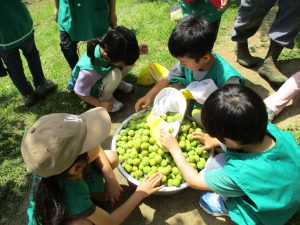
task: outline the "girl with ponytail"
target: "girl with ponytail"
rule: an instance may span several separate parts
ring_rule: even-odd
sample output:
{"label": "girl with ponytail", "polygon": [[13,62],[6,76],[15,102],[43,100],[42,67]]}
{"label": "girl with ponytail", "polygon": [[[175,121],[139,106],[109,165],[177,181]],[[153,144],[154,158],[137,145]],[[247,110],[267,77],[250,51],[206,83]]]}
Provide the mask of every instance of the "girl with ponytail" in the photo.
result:
{"label": "girl with ponytail", "polygon": [[133,31],[125,27],[119,26],[110,30],[104,35],[102,39],[92,40],[87,43],[87,51],[80,59],[72,72],[72,78],[74,85],[74,92],[84,101],[96,107],[100,106],[104,108],[109,112],[115,112],[120,110],[124,105],[113,97],[113,92],[119,87],[123,86],[123,91],[129,93],[133,87],[124,88],[124,82],[121,86],[123,77],[127,74],[139,57],[140,51],[136,37]]}

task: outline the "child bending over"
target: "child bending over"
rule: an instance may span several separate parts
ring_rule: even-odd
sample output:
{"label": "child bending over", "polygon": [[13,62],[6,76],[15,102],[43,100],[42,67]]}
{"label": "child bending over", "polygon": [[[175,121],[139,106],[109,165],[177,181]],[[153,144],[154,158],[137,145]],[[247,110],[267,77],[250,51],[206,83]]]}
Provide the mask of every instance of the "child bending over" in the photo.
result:
{"label": "child bending over", "polygon": [[[102,201],[104,196],[103,193],[107,187],[108,191],[120,193],[120,187],[116,186],[106,187],[108,183],[115,179],[113,169],[118,165],[118,158],[115,152],[102,150],[100,143],[106,139],[109,134],[111,123],[108,113],[105,109],[99,107],[88,111],[80,115],[72,115],[64,113],[55,113],[44,116],[38,119],[35,123],[25,134],[22,141],[21,150],[27,170],[35,176],[35,180],[39,180],[37,188],[33,186],[31,194],[32,197],[28,211],[29,219],[29,224],[41,224],[45,225],[64,224],[120,224],[140,202],[144,198],[161,188],[157,187],[161,178],[161,174],[157,173],[150,177],[145,179],[137,188],[133,195],[122,205],[111,213],[109,213],[95,205],[93,201]],[[115,195],[113,201],[119,197]]]}
{"label": "child bending over", "polygon": [[115,112],[119,110],[123,107],[122,103],[118,101],[113,97],[113,93],[117,88],[125,75],[129,72],[133,65],[139,57],[140,49],[135,34],[130,29],[120,26],[108,31],[101,40],[97,40],[89,41],[87,45],[87,51],[79,60],[72,72],[72,78],[74,85],[74,92],[82,99],[86,102],[94,106],[99,106],[104,108],[111,112]]}
{"label": "child bending over", "polygon": [[241,75],[220,56],[212,51],[217,35],[217,29],[215,25],[200,18],[195,16],[188,16],[183,19],[173,30],[169,39],[168,45],[170,53],[180,61],[171,69],[171,70],[167,78],[164,78],[158,81],[156,85],[144,96],[138,100],[135,106],[135,110],[138,111],[143,107],[148,106],[155,97],[159,91],[171,84],[173,86],[177,88],[184,88],[194,81],[201,81],[207,79],[211,79],[215,84],[219,88],[228,83],[243,83],[244,79]]}
{"label": "child bending over", "polygon": [[215,216],[228,215],[238,225],[255,224],[267,224],[278,225],[285,224],[300,207],[300,160],[300,149],[291,133],[279,130],[272,124],[268,122],[265,106],[261,98],[252,90],[244,86],[236,84],[228,84],[212,93],[205,102],[202,109],[201,120],[203,127],[210,136],[195,134],[209,148],[216,147],[222,144],[225,149],[225,162],[222,167],[204,172],[199,174],[185,159],[175,138],[166,132],[161,132],[161,142],[172,155],[177,166],[188,184],[195,189],[212,191],[216,193],[205,193],[200,198],[200,206],[207,212]]}

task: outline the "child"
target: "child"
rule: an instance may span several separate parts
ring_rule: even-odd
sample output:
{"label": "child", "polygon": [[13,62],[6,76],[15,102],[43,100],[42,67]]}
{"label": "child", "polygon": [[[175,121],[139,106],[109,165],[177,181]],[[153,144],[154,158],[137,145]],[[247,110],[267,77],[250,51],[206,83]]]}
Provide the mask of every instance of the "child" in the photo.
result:
{"label": "child", "polygon": [[227,83],[243,83],[244,80],[242,76],[219,55],[212,52],[217,33],[217,29],[213,24],[194,16],[190,16],[184,18],[173,30],[169,39],[168,45],[170,53],[180,61],[172,69],[169,74],[168,78],[161,79],[146,95],[138,100],[135,106],[136,111],[138,111],[143,107],[147,107],[161,89],[166,87],[170,84],[174,86],[175,83],[178,88],[184,88],[194,81],[201,81],[207,79],[213,80],[217,87],[221,87]]}
{"label": "child", "polygon": [[115,112],[119,110],[123,107],[122,103],[113,98],[113,93],[120,83],[122,79],[132,67],[132,66],[139,57],[139,48],[137,40],[134,33],[127,28],[120,26],[108,31],[101,40],[88,41],[87,51],[80,59],[72,72],[72,78],[75,85],[74,92],[81,98],[88,103],[94,106],[100,106],[105,108],[110,112]]}
{"label": "child", "polygon": [[267,107],[268,119],[273,120],[275,116],[279,114],[282,110],[295,95],[299,94],[300,90],[300,71],[296,73],[291,77],[280,87],[278,91],[274,93],[265,99],[264,101]]}
{"label": "child", "polygon": [[[114,28],[117,26],[116,4],[116,0],[102,1],[95,0],[93,1],[87,1],[74,4],[74,2],[66,0],[55,0],[54,10],[53,12],[55,21],[58,22],[60,34],[60,42],[61,50],[72,71],[78,61],[77,45],[79,41],[88,41],[102,37],[109,29],[109,27]],[[133,85],[122,80],[117,89],[127,93],[133,90]],[[71,92],[74,87],[71,77],[66,88]]]}
{"label": "child", "polygon": [[[45,76],[42,69],[40,57],[34,41],[34,31],[32,18],[25,4],[20,0],[13,1],[0,1],[0,8],[1,17],[0,24],[0,57],[4,61],[8,73],[11,79],[24,99],[24,104],[27,108],[35,104],[37,97],[44,97],[48,94],[56,89],[57,85],[50,80],[46,80]],[[23,54],[27,60],[28,66],[33,78],[34,89],[31,84],[26,78],[22,64],[19,50],[22,50]]]}
{"label": "child", "polygon": [[[201,120],[204,128],[211,137],[203,135],[197,135],[207,146],[216,147],[222,144],[227,148],[225,154],[225,163],[223,167],[198,174],[185,159],[175,138],[170,135],[165,131],[161,133],[161,142],[172,155],[175,162],[187,183],[193,188],[203,190],[216,192],[218,194],[206,193],[200,197],[200,206],[207,212],[215,216],[224,215],[229,215],[236,224],[285,224],[300,207],[300,160],[300,149],[291,133],[279,130],[267,120],[267,115],[263,101],[254,91],[244,86],[236,84],[228,84],[212,93],[205,102],[202,109]],[[225,203],[223,197],[227,198]]]}
{"label": "child", "polygon": [[[38,119],[35,123],[25,134],[22,141],[21,149],[25,164],[29,173],[42,177],[37,187],[33,188],[33,200],[28,211],[29,217],[29,224],[36,224],[35,220],[40,224],[62,224],[62,222],[69,224],[120,224],[141,200],[161,188],[156,186],[160,183],[161,175],[157,173],[150,177],[145,179],[137,188],[133,195],[122,205],[110,214],[97,206],[92,202],[101,200],[100,192],[104,191],[107,183],[111,179],[115,179],[112,169],[118,164],[118,159],[116,153],[112,151],[103,151],[99,144],[109,136],[111,124],[108,113],[102,108],[98,107],[77,116],[64,113],[55,113],[44,116]],[[96,160],[101,161],[101,168],[102,174],[98,169]]]}
{"label": "child", "polygon": [[[221,19],[221,17],[223,14],[227,5],[228,1],[226,0],[215,1],[213,0],[212,1],[206,0],[181,0],[179,1],[183,14],[183,16],[195,15],[201,18],[214,24],[217,30],[218,30]],[[220,6],[219,5],[219,9],[210,2],[218,2]]]}

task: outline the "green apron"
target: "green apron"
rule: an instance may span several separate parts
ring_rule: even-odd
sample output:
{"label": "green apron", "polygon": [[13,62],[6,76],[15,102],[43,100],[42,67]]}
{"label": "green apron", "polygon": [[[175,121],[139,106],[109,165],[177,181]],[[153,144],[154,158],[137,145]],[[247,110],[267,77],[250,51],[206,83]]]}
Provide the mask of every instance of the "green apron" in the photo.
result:
{"label": "green apron", "polygon": [[[246,196],[242,197],[230,198],[225,202],[230,216],[233,221],[240,225],[258,225],[262,224],[269,225],[283,225],[298,210],[300,203],[300,149],[295,140],[290,132],[285,132],[277,129],[273,124],[269,123],[267,129],[268,133],[276,139],[276,144],[272,149],[258,153],[243,153],[230,150],[226,152],[226,162],[224,166],[224,172],[245,192]],[[249,176],[252,179],[249,181]]]}
{"label": "green apron", "polygon": [[1,17],[0,22],[0,50],[7,50],[19,47],[31,37],[34,33],[33,22],[29,12],[25,4],[20,0],[8,0],[6,1],[2,0],[0,3],[0,13]]}
{"label": "green apron", "polygon": [[100,52],[100,45],[98,44],[95,48],[95,49],[94,53],[95,57],[94,65],[92,65],[90,58],[87,54],[86,52],[82,55],[72,72],[71,76],[74,84],[75,84],[79,74],[80,70],[92,70],[99,74],[99,79],[96,83],[92,88],[91,91],[91,95],[98,98],[101,93],[102,78],[108,75],[109,72],[113,69],[113,65],[109,63],[106,59],[104,59]]}
{"label": "green apron", "polygon": [[[244,84],[244,78],[230,65],[219,55],[215,53],[214,54],[216,58],[216,60],[215,61],[205,76],[202,80],[207,79],[212,79],[215,83],[218,88],[222,87],[230,78],[236,76],[240,78],[242,84],[243,82]],[[189,69],[182,67],[181,68],[181,69],[185,77],[175,77],[170,80],[170,83],[181,83],[187,86],[192,82],[194,81],[193,76],[193,71]]]}
{"label": "green apron", "polygon": [[59,29],[68,33],[72,41],[85,41],[97,38],[101,38],[109,29],[109,4],[108,0],[90,0],[86,1],[76,0],[60,0],[59,2],[58,19]]}

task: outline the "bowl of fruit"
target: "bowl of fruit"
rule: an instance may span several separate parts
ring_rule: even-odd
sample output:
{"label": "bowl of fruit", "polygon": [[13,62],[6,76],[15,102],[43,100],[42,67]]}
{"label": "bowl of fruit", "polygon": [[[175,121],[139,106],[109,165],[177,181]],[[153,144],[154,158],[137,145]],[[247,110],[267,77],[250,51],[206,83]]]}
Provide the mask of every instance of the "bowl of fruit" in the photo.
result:
{"label": "bowl of fruit", "polygon": [[[155,194],[162,195],[168,195],[176,193],[188,187],[188,185],[184,180],[170,153],[165,151],[161,146],[157,144],[150,131],[150,127],[146,119],[151,111],[145,110],[133,114],[123,121],[116,131],[113,137],[111,149],[117,152],[120,160],[118,168],[122,175],[131,183],[137,186],[145,176],[150,176],[158,171],[163,175],[161,183],[165,186]],[[201,128],[189,117],[184,117],[176,137],[183,152],[184,156],[190,164],[193,167],[199,172],[205,167],[205,163],[212,157],[213,152],[208,152],[202,149],[203,145],[197,140],[193,138],[192,133],[195,132],[202,132]]]}

